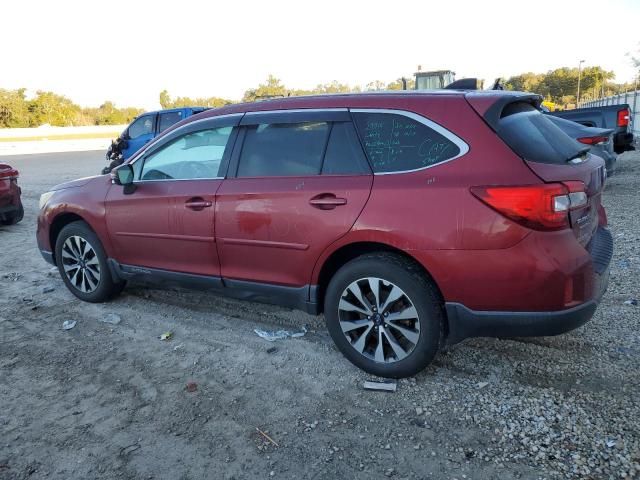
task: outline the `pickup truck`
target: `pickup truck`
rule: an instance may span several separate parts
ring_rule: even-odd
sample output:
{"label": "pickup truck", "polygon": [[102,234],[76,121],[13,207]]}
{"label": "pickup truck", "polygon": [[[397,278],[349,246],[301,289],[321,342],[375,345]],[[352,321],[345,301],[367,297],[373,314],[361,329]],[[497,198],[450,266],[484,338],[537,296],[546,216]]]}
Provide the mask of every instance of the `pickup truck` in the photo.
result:
{"label": "pickup truck", "polygon": [[606,106],[582,108],[561,111],[547,112],[547,114],[573,121],[586,126],[614,130],[613,137],[613,145],[615,153],[622,153],[630,150],[634,150],[633,143],[634,138],[629,129],[631,118],[631,111],[628,104],[620,104]]}

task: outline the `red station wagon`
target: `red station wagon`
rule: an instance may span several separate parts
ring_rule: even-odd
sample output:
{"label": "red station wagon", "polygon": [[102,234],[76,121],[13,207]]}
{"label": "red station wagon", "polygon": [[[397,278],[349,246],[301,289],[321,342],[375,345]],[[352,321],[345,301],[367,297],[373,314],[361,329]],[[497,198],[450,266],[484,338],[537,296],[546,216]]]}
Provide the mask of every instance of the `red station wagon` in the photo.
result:
{"label": "red station wagon", "polygon": [[146,279],[201,288],[245,299],[267,302],[324,314],[330,334],[345,357],[365,371],[388,378],[413,375],[430,363],[441,346],[477,336],[499,337],[556,335],[578,327],[591,318],[606,287],[613,246],[601,197],[606,175],[603,160],[588,152],[588,146],[575,142],[538,111],[540,96],[514,92],[409,92],[298,97],[230,106],[198,114],[172,127],[108,176],[81,179],[56,187],[42,196],[37,235],[43,258],[57,266],[67,287],[81,300],[100,303],[119,293],[130,279]]}
{"label": "red station wagon", "polygon": [[18,184],[19,172],[9,165],[0,163],[0,225],[10,225],[18,223],[23,219],[24,211],[21,199],[21,190]]}

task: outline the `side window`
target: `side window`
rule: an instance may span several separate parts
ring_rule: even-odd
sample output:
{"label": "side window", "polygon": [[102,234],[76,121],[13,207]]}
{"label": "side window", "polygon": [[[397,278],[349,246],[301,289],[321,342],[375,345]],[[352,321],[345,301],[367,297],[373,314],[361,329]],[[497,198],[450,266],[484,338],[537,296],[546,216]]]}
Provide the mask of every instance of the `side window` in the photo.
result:
{"label": "side window", "polygon": [[329,126],[328,122],[308,122],[289,124],[262,124],[248,127],[240,156],[237,177],[282,176],[299,176],[318,175],[321,169],[322,159],[327,141]]}
{"label": "side window", "polygon": [[140,117],[133,122],[129,128],[129,136],[131,139],[135,139],[143,135],[148,134],[152,134],[154,130],[154,116],[150,115],[146,115]]}
{"label": "side window", "polygon": [[161,149],[155,152],[145,159],[140,178],[142,180],[198,179],[209,179],[218,177],[221,163],[228,140],[232,131],[232,126],[190,133],[178,138]]}
{"label": "side window", "polygon": [[158,133],[162,132],[168,128],[172,125],[182,120],[183,116],[183,111],[177,111],[173,112],[160,113],[159,120],[159,128]]}
{"label": "side window", "polygon": [[322,171],[322,175],[347,175],[370,174],[370,168],[367,161],[359,141],[354,127],[351,122],[337,122],[332,125],[330,136],[323,164]]}
{"label": "side window", "polygon": [[433,129],[424,124],[406,116],[400,114],[368,112],[354,112],[355,121],[366,151],[376,173],[399,172],[418,169],[434,165],[443,162],[456,156],[460,153],[460,148],[452,141]]}

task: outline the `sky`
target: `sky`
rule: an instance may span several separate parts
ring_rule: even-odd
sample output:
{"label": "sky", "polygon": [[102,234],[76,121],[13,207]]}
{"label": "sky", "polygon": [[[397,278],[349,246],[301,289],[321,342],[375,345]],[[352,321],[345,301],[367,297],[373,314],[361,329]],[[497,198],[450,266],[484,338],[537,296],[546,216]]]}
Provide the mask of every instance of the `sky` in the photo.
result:
{"label": "sky", "polygon": [[54,0],[1,0],[0,88],[55,91],[83,106],[98,106],[108,99],[120,106],[137,106],[148,110],[159,108],[159,92],[166,88],[172,96],[241,98],[244,91],[263,82],[272,73],[290,88],[309,88],[332,81],[362,86],[374,80],[392,81],[402,76],[411,77],[420,64],[423,70],[452,69],[459,77],[484,77],[486,86],[495,79],[530,71],[541,73],[561,66],[577,67],[579,60],[585,60],[584,66],[599,65],[615,72],[617,82],[633,81],[637,74],[627,53],[640,54],[640,0],[427,1],[330,0],[318,1],[247,0],[222,2],[186,0],[176,1],[116,0],[88,1]]}

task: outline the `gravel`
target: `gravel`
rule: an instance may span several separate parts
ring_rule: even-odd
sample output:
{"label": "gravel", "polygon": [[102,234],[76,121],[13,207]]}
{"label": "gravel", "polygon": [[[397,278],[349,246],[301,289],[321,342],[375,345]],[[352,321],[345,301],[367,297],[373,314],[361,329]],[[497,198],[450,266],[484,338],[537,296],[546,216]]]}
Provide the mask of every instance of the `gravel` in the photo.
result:
{"label": "gravel", "polygon": [[[229,478],[560,479],[609,479],[640,478],[640,307],[629,300],[640,298],[640,154],[633,152],[620,156],[617,173],[608,180],[604,198],[615,243],[610,286],[593,320],[576,331],[556,337],[520,339],[472,339],[441,353],[430,367],[416,377],[399,381],[396,393],[364,390],[364,381],[380,381],[352,367],[334,348],[320,318],[265,305],[235,301],[201,293],[131,287],[113,303],[94,305],[80,302],[68,293],[60,279],[40,257],[33,244],[38,194],[51,184],[100,170],[102,154],[13,157],[10,162],[20,169],[27,213],[24,222],[14,227],[0,227],[0,245],[13,253],[0,257],[0,478]],[[305,324],[308,330],[304,337],[269,343],[255,335],[254,330],[300,329]],[[59,326],[68,318],[77,320],[76,328],[64,332]],[[171,342],[158,341],[161,332],[173,331]]]}

